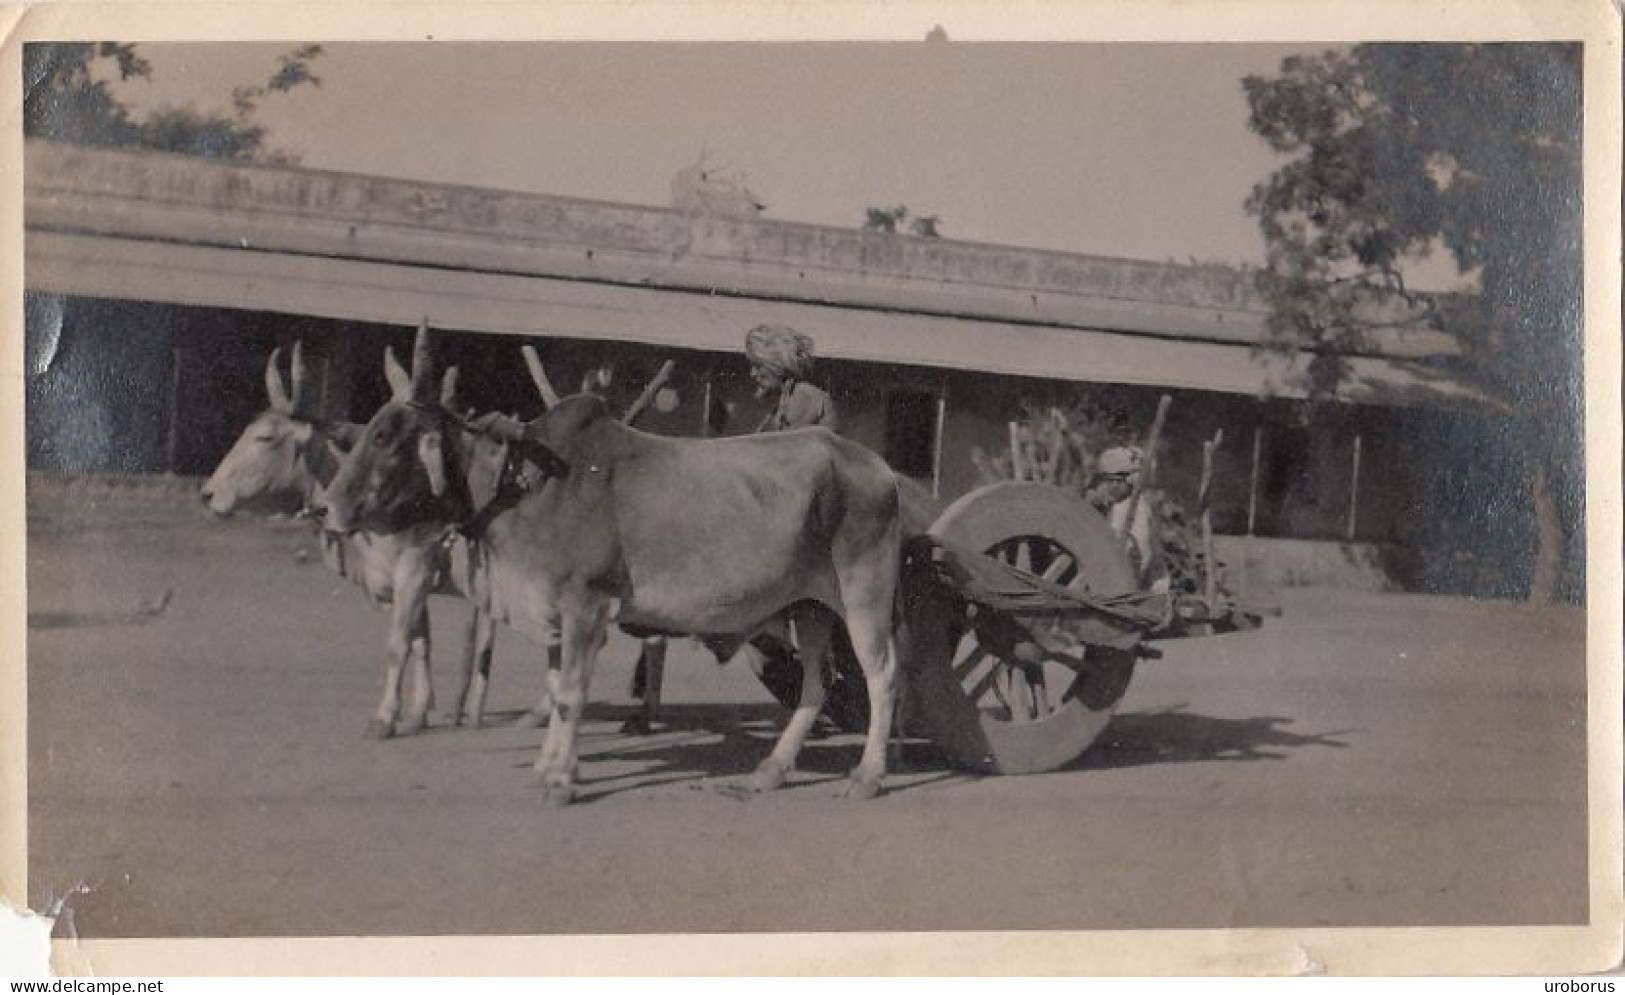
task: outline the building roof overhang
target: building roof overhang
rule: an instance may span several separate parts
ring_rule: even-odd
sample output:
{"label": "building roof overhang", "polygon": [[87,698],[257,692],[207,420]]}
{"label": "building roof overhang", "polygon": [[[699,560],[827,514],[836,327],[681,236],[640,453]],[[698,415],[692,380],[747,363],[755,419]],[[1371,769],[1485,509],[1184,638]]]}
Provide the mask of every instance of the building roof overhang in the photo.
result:
{"label": "building roof overhang", "polygon": [[[184,157],[29,142],[26,179],[26,285],[35,291],[258,310],[414,326],[424,314],[437,326],[487,332],[639,342],[684,349],[737,352],[745,330],[758,323],[789,323],[811,334],[826,357],[1092,382],[1138,384],[1266,396],[1300,397],[1304,362],[1259,357],[1264,315],[1245,281],[1218,267],[1181,267],[774,222],[696,217],[665,210],[300,170],[229,165]],[[1381,354],[1353,358],[1343,397],[1359,403],[1495,406],[1437,368],[1457,350],[1449,337],[1426,331],[1387,336]]]}

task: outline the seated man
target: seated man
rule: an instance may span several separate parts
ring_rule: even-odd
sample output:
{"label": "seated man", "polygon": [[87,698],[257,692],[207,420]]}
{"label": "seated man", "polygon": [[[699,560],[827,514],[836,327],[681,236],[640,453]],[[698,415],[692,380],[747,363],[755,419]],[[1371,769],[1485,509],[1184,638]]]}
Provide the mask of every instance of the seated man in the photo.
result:
{"label": "seated man", "polygon": [[1145,455],[1139,447],[1125,446],[1105,450],[1099,456],[1084,495],[1086,500],[1105,517],[1114,532],[1125,538],[1125,548],[1136,582],[1143,588],[1150,587],[1153,576],[1161,574],[1152,522],[1151,496],[1141,491]]}

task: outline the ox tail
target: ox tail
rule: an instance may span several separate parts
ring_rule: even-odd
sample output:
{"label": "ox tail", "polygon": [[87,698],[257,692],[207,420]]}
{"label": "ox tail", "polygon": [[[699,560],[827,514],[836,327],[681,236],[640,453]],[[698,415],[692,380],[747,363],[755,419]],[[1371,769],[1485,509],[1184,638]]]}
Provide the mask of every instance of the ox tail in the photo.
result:
{"label": "ox tail", "polygon": [[940,510],[937,502],[926,488],[911,479],[899,475],[896,479],[898,538],[900,552],[897,581],[893,599],[893,623],[895,628],[906,620],[910,599],[920,597],[921,585],[933,582],[935,577],[932,566],[935,543],[929,532]]}

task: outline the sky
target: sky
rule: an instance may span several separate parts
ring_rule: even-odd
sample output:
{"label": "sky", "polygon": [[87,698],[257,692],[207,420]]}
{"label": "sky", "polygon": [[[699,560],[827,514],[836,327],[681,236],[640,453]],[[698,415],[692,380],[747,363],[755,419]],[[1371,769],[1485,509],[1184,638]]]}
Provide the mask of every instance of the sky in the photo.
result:
{"label": "sky", "polygon": [[[1276,72],[1282,57],[1305,46],[1220,44],[912,43],[345,43],[329,45],[314,67],[323,84],[266,99],[258,115],[276,146],[297,153],[309,167],[643,204],[667,204],[672,176],[706,150],[711,161],[742,171],[772,218],[855,227],[868,207],[906,205],[914,215],[937,215],[945,237],[1142,259],[1259,264],[1263,240],[1242,206],[1251,188],[1278,163],[1247,127],[1241,77]],[[119,85],[119,96],[139,109],[173,105],[225,110],[232,87],[262,83],[290,45],[141,44],[154,78]]]}

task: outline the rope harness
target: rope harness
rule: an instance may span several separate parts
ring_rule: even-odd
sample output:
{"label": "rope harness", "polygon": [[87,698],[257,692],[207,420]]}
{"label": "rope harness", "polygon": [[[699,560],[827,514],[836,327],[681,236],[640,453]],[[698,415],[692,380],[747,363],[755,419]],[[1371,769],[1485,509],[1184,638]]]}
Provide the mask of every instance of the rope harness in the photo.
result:
{"label": "rope harness", "polygon": [[[468,551],[471,587],[486,567],[482,540],[491,522],[499,515],[542,486],[550,477],[561,476],[569,465],[544,443],[526,437],[526,424],[497,412],[472,421],[440,405],[408,400],[406,406],[449,422],[470,435],[495,442],[501,447],[501,462],[490,499],[464,519],[448,522],[439,537],[441,570],[450,557],[453,547],[462,539]],[[462,475],[465,492],[467,467]]]}

